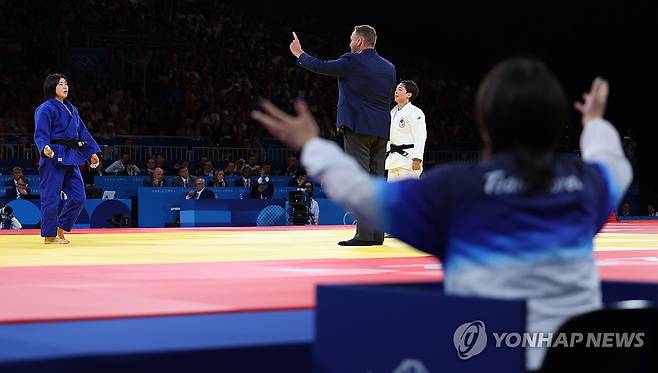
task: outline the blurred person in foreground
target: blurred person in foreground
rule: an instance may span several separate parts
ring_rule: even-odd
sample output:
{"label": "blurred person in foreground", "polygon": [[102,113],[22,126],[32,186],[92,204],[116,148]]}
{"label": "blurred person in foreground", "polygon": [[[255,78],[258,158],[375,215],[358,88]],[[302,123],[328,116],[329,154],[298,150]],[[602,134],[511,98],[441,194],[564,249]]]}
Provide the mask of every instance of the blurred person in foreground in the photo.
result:
{"label": "blurred person in foreground", "polygon": [[[412,246],[438,257],[443,263],[446,294],[506,299],[526,299],[528,311],[526,328],[528,332],[555,332],[564,321],[574,316],[600,308],[602,304],[600,282],[593,253],[593,238],[616,208],[631,182],[632,168],[624,153],[618,132],[604,117],[609,88],[607,81],[597,78],[575,107],[582,115],[581,159],[554,152],[560,133],[567,120],[568,106],[562,87],[547,66],[537,59],[507,59],[494,67],[480,84],[475,105],[476,119],[484,145],[483,158],[478,164],[437,166],[420,179],[406,179],[392,184],[369,175],[352,159],[331,142],[318,138],[317,124],[303,101],[296,102],[297,116],[289,116],[267,101],[251,115],[259,121],[275,136],[292,148],[301,150],[301,160],[309,175],[322,183],[327,195],[351,210],[361,219],[375,229],[384,229]],[[539,369],[546,349],[529,347],[526,351],[527,369]]]}

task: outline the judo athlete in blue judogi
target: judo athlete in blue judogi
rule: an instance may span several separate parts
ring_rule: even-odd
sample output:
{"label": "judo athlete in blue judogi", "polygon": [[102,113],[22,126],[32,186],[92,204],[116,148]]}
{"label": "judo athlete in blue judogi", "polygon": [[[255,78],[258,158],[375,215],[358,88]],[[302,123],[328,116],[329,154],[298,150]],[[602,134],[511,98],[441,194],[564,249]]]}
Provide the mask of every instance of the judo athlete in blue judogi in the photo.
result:
{"label": "judo athlete in blue judogi", "polygon": [[[263,110],[251,114],[267,127],[272,134],[295,149],[301,149],[301,160],[308,174],[320,182],[328,195],[354,212],[357,217],[442,260],[445,292],[452,295],[505,299],[525,299],[527,303],[526,331],[552,333],[568,318],[600,308],[602,303],[600,282],[593,253],[593,238],[616,208],[632,180],[632,168],[624,154],[619,134],[611,123],[603,119],[608,95],[608,82],[596,78],[591,88],[575,106],[582,115],[581,158],[568,154],[559,154],[554,150],[568,116],[566,97],[557,79],[541,61],[530,59],[512,59],[501,62],[489,73],[480,86],[475,107],[476,119],[485,147],[484,157],[479,163],[443,165],[432,168],[422,179],[407,179],[392,183],[370,177],[332,142],[317,137],[317,126],[303,102],[297,102],[298,117],[289,116],[265,100]],[[531,370],[540,369],[546,348],[526,348],[526,367]]]}
{"label": "judo athlete in blue judogi", "polygon": [[[40,197],[42,217],[41,224],[41,234],[46,244],[66,244],[70,242],[64,237],[63,231],[70,232],[82,209],[86,197],[83,180],[79,167],[89,157],[92,169],[99,165],[99,159],[96,153],[100,153],[100,148],[87,129],[79,115],[77,108],[67,101],[68,91],[68,80],[63,74],[51,74],[46,77],[43,84],[44,96],[48,99],[35,110],[35,130],[34,139],[41,156],[39,163],[40,183]],[[62,190],[68,198],[58,216],[58,209]]]}

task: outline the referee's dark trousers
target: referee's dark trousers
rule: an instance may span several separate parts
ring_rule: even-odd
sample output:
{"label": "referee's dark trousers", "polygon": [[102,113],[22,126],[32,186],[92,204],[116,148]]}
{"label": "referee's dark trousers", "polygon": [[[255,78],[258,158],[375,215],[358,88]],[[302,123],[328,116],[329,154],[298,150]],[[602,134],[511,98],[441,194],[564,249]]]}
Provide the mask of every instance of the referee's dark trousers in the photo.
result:
{"label": "referee's dark trousers", "polygon": [[[345,152],[353,157],[361,166],[361,167],[372,175],[383,176],[385,172],[385,158],[386,148],[388,140],[385,138],[372,135],[355,133],[349,128],[343,126],[344,144],[344,148]],[[384,239],[384,231],[375,231],[366,227],[357,221],[357,230],[354,239],[361,241],[367,241],[382,242]]]}

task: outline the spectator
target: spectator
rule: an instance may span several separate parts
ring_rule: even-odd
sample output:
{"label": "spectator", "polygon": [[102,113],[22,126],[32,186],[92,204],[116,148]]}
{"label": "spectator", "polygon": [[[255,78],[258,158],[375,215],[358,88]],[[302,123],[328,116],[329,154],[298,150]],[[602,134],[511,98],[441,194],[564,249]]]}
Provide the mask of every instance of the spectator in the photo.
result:
{"label": "spectator", "polygon": [[268,185],[266,184],[261,184],[255,183],[252,187],[250,194],[250,198],[255,199],[271,199],[272,195],[268,192]]}
{"label": "spectator", "polygon": [[216,170],[214,175],[211,186],[214,187],[226,187],[228,186],[226,181],[224,177],[225,176],[224,171],[218,170]]}
{"label": "spectator", "polygon": [[200,176],[206,176],[213,177],[215,169],[214,170],[213,162],[210,160],[206,160],[203,165],[202,172]]}
{"label": "spectator", "polygon": [[261,165],[261,169],[263,170],[265,175],[269,176],[273,176],[272,169],[272,164],[266,161],[263,161]]}
{"label": "spectator", "polygon": [[165,187],[166,185],[166,179],[164,176],[164,172],[161,168],[157,167],[156,167],[153,173],[149,179],[144,180],[144,186],[147,187]]}
{"label": "spectator", "polygon": [[155,162],[156,168],[159,168],[163,170],[163,174],[166,167],[166,160],[163,154],[161,153],[156,153],[154,157],[155,158]]}
{"label": "spectator", "polygon": [[121,171],[119,171],[118,175],[131,176],[137,176],[141,173],[140,172],[139,168],[135,165],[132,159],[128,159],[125,165],[125,169]]}
{"label": "spectator", "polygon": [[183,160],[180,167],[183,168],[188,168],[189,171],[190,169],[190,162],[187,160]]}
{"label": "spectator", "polygon": [[256,173],[260,171],[260,167],[261,167],[258,163],[258,158],[256,154],[251,154],[248,158],[248,163],[244,166],[252,169],[252,173]]}
{"label": "spectator", "polygon": [[251,176],[251,168],[245,167],[242,172],[242,177],[236,180],[234,186],[237,187],[242,187],[251,188],[254,183]]}
{"label": "spectator", "polygon": [[195,189],[191,191],[187,194],[186,199],[197,199],[195,200],[204,199],[214,199],[215,195],[213,191],[209,189],[206,189],[205,182],[204,178],[198,178],[195,182]]}
{"label": "spectator", "polygon": [[106,174],[112,174],[117,175],[123,172],[125,173],[126,169],[126,165],[130,159],[130,155],[126,152],[122,152],[121,157],[119,160],[117,160],[105,169]]}
{"label": "spectator", "polygon": [[304,183],[308,180],[305,170],[301,169],[298,169],[294,178],[293,178],[288,182],[288,186],[293,187],[302,187]]}
{"label": "spectator", "polygon": [[141,175],[147,176],[151,176],[156,168],[156,165],[155,158],[151,157],[147,159],[146,163],[146,167],[141,173]]}
{"label": "spectator", "polygon": [[242,174],[245,167],[245,163],[244,159],[241,158],[236,161],[235,162],[235,166],[236,174]]}
{"label": "spectator", "polygon": [[18,183],[18,179],[20,178],[24,178],[27,184],[27,179],[23,174],[22,168],[17,166],[16,166],[12,168],[12,179],[6,181],[5,185],[7,186],[11,186],[16,187]]}
{"label": "spectator", "polygon": [[264,168],[260,169],[261,174],[256,183],[252,183],[251,190],[251,198],[265,199],[269,199],[273,197],[274,191],[274,185],[272,180],[270,176],[265,173],[266,172]]}
{"label": "spectator", "polygon": [[238,175],[238,174],[235,167],[235,162],[231,161],[230,160],[227,164],[226,168],[224,170],[224,175],[227,176],[231,176]]}
{"label": "spectator", "polygon": [[194,174],[198,176],[202,176],[204,172],[204,168],[207,161],[208,161],[208,157],[204,156],[203,155],[200,159],[198,164],[194,172]]}
{"label": "spectator", "polygon": [[179,169],[179,176],[176,177],[173,182],[173,186],[176,187],[190,187],[196,183],[194,182],[198,179],[194,176],[190,176],[189,170],[187,167],[183,167]]}
{"label": "spectator", "polygon": [[16,186],[7,188],[6,195],[7,199],[31,199],[36,198],[32,194],[30,190],[28,185],[27,180],[24,176],[20,176],[16,181]]}
{"label": "spectator", "polygon": [[294,155],[292,155],[288,157],[286,166],[286,170],[284,171],[284,175],[287,176],[296,176],[299,169],[299,162],[298,158]]}

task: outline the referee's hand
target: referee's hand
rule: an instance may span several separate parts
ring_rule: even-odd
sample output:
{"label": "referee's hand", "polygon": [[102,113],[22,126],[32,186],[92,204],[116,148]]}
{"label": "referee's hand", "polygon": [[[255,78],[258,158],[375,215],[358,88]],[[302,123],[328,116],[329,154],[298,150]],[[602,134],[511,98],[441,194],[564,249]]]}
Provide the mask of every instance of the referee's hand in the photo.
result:
{"label": "referee's hand", "polygon": [[299,40],[295,32],[292,32],[293,38],[293,39],[290,45],[290,50],[293,55],[298,59],[300,55],[304,53],[301,47],[300,41]]}

